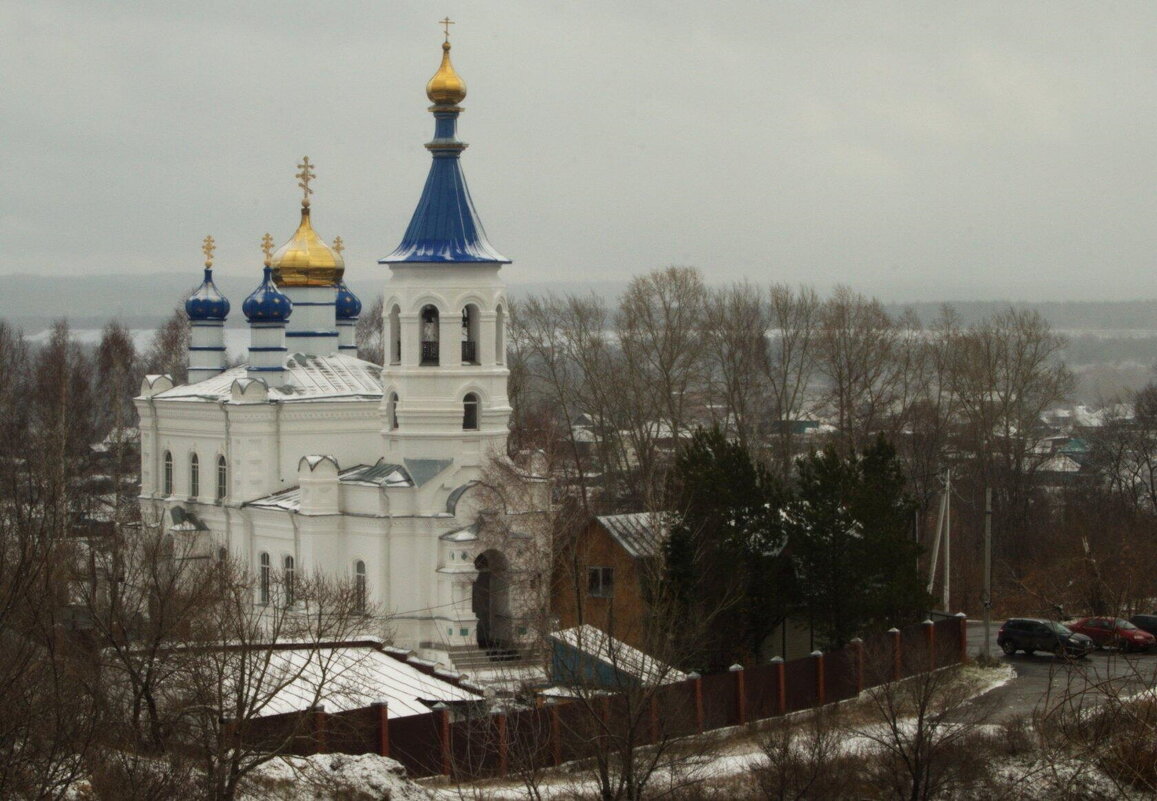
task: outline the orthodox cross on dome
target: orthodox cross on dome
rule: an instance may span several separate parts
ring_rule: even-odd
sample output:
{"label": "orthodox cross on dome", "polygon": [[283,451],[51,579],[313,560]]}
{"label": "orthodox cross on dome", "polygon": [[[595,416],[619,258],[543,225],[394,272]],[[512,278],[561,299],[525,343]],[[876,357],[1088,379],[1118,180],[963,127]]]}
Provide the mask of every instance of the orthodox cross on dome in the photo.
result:
{"label": "orthodox cross on dome", "polygon": [[456,23],[447,16],[442,20],[437,23],[444,27],[445,41],[448,42],[449,36],[449,26]]}
{"label": "orthodox cross on dome", "polygon": [[265,257],[265,266],[270,266],[271,264],[273,248],[274,243],[271,234],[267,232],[262,238],[261,247]]}
{"label": "orthodox cross on dome", "polygon": [[333,244],[332,249],[339,254],[343,252],[345,248],[343,240],[341,236],[336,236]]}
{"label": "orthodox cross on dome", "polygon": [[215,241],[211,235],[207,235],[203,240],[202,251],[206,257],[205,264],[205,268],[211,268],[213,263],[213,255],[216,248]]}
{"label": "orthodox cross on dome", "polygon": [[314,166],[309,160],[308,156],[304,156],[302,162],[297,165],[301,171],[294,176],[299,179],[298,185],[303,191],[303,197],[302,204],[304,208],[310,205],[309,197],[313,192],[310,186],[310,182],[316,177],[313,170]]}

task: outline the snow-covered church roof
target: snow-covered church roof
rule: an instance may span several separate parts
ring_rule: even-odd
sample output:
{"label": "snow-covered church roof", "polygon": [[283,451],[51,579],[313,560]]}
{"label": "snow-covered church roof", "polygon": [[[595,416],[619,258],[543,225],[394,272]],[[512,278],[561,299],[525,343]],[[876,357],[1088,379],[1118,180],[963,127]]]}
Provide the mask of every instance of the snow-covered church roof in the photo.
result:
{"label": "snow-covered church roof", "polygon": [[[269,388],[269,399],[284,402],[350,400],[376,400],[382,397],[381,366],[344,354],[321,356],[294,354],[287,359],[284,386]],[[155,395],[158,400],[203,401],[229,401],[232,397],[232,388],[235,381],[249,379],[246,365],[240,365],[196,384],[178,386]]]}

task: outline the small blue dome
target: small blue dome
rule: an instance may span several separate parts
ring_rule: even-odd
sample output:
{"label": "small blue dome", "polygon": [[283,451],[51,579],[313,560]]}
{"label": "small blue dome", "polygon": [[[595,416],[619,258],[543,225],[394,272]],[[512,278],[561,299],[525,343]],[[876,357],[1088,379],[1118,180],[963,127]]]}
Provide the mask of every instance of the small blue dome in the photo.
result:
{"label": "small blue dome", "polygon": [[288,297],[278,289],[272,278],[272,268],[266,265],[262,284],[243,301],[242,310],[250,323],[265,322],[285,322],[290,316],[292,309],[292,303]]}
{"label": "small blue dome", "polygon": [[337,286],[336,303],[336,320],[356,320],[360,315],[362,308],[362,302],[352,292],[346,285],[343,279]]}
{"label": "small blue dome", "polygon": [[185,302],[185,310],[190,321],[224,321],[230,310],[230,303],[218,290],[213,281],[211,268],[205,268],[203,282]]}

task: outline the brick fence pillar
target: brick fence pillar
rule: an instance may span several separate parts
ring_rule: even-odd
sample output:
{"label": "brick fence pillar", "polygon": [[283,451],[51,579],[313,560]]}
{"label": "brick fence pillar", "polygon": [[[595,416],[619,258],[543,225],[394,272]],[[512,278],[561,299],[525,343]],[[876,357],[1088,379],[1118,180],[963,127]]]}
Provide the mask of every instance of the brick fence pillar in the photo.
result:
{"label": "brick fence pillar", "polygon": [[377,701],[371,705],[377,712],[378,742],[378,748],[377,752],[379,756],[387,757],[390,755],[389,730],[388,705],[386,701]]}
{"label": "brick fence pillar", "polygon": [[733,664],[729,669],[733,674],[735,682],[735,691],[736,717],[737,725],[745,725],[747,716],[746,703],[745,673],[743,666],[739,664]]}
{"label": "brick fence pillar", "polygon": [[785,669],[783,657],[776,656],[771,661],[775,668],[776,714],[781,716],[786,714],[786,700]]}
{"label": "brick fence pillar", "polygon": [[553,704],[549,706],[550,714],[550,734],[551,756],[554,767],[560,766],[562,762],[561,739],[561,729],[560,718],[557,705]]}
{"label": "brick fence pillar", "polygon": [[958,639],[959,637],[959,661],[963,663],[967,661],[968,657],[967,636],[967,617],[965,613],[961,612],[956,614],[956,618],[959,624]]}
{"label": "brick fence pillar", "polygon": [[704,711],[701,676],[697,672],[693,672],[688,675],[689,680],[692,684],[692,689],[694,697],[694,702],[696,726],[697,733],[702,734],[704,730]]}
{"label": "brick fence pillar", "polygon": [[892,680],[897,681],[901,679],[902,675],[902,655],[901,651],[902,647],[901,637],[901,633],[899,629],[893,627],[886,632],[890,635],[892,647]]}
{"label": "brick fence pillar", "polygon": [[936,632],[934,622],[926,619],[923,623],[928,654],[928,670],[932,671],[936,669]]}
{"label": "brick fence pillar", "polygon": [[815,660],[816,702],[816,706],[822,706],[826,703],[825,671],[824,656],[821,650],[814,650],[811,655]]}
{"label": "brick fence pillar", "polygon": [[856,695],[862,694],[864,687],[864,647],[863,640],[859,637],[852,639],[849,643],[853,650],[853,654],[855,678]]}
{"label": "brick fence pillar", "polygon": [[499,776],[505,778],[508,773],[508,751],[507,728],[507,717],[503,712],[496,714],[496,724],[498,744],[499,768]]}
{"label": "brick fence pillar", "polygon": [[328,753],[326,732],[327,724],[327,715],[324,705],[319,704],[310,708],[311,727],[313,739],[314,753],[319,754],[323,754]]}
{"label": "brick fence pillar", "polygon": [[441,763],[441,774],[450,776],[452,771],[451,735],[449,713],[447,706],[440,702],[432,706],[435,712],[438,729]]}

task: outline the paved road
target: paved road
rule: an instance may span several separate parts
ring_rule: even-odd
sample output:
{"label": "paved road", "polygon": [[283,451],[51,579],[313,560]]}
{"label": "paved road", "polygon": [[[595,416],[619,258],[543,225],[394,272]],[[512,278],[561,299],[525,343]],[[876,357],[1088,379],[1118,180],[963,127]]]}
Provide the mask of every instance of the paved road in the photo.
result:
{"label": "paved road", "polygon": [[[1044,654],[1005,656],[995,642],[1001,621],[994,621],[991,627],[990,650],[991,655],[1012,666],[1018,675],[1016,679],[988,694],[985,699],[994,705],[997,720],[1031,715],[1035,709],[1055,704],[1067,695],[1100,687],[1107,687],[1114,691],[1129,694],[1157,685],[1157,653],[1123,654],[1111,649],[1093,652],[1084,660],[1067,660]],[[977,656],[982,650],[984,636],[983,625],[979,622],[968,621],[968,645],[970,655]]]}

